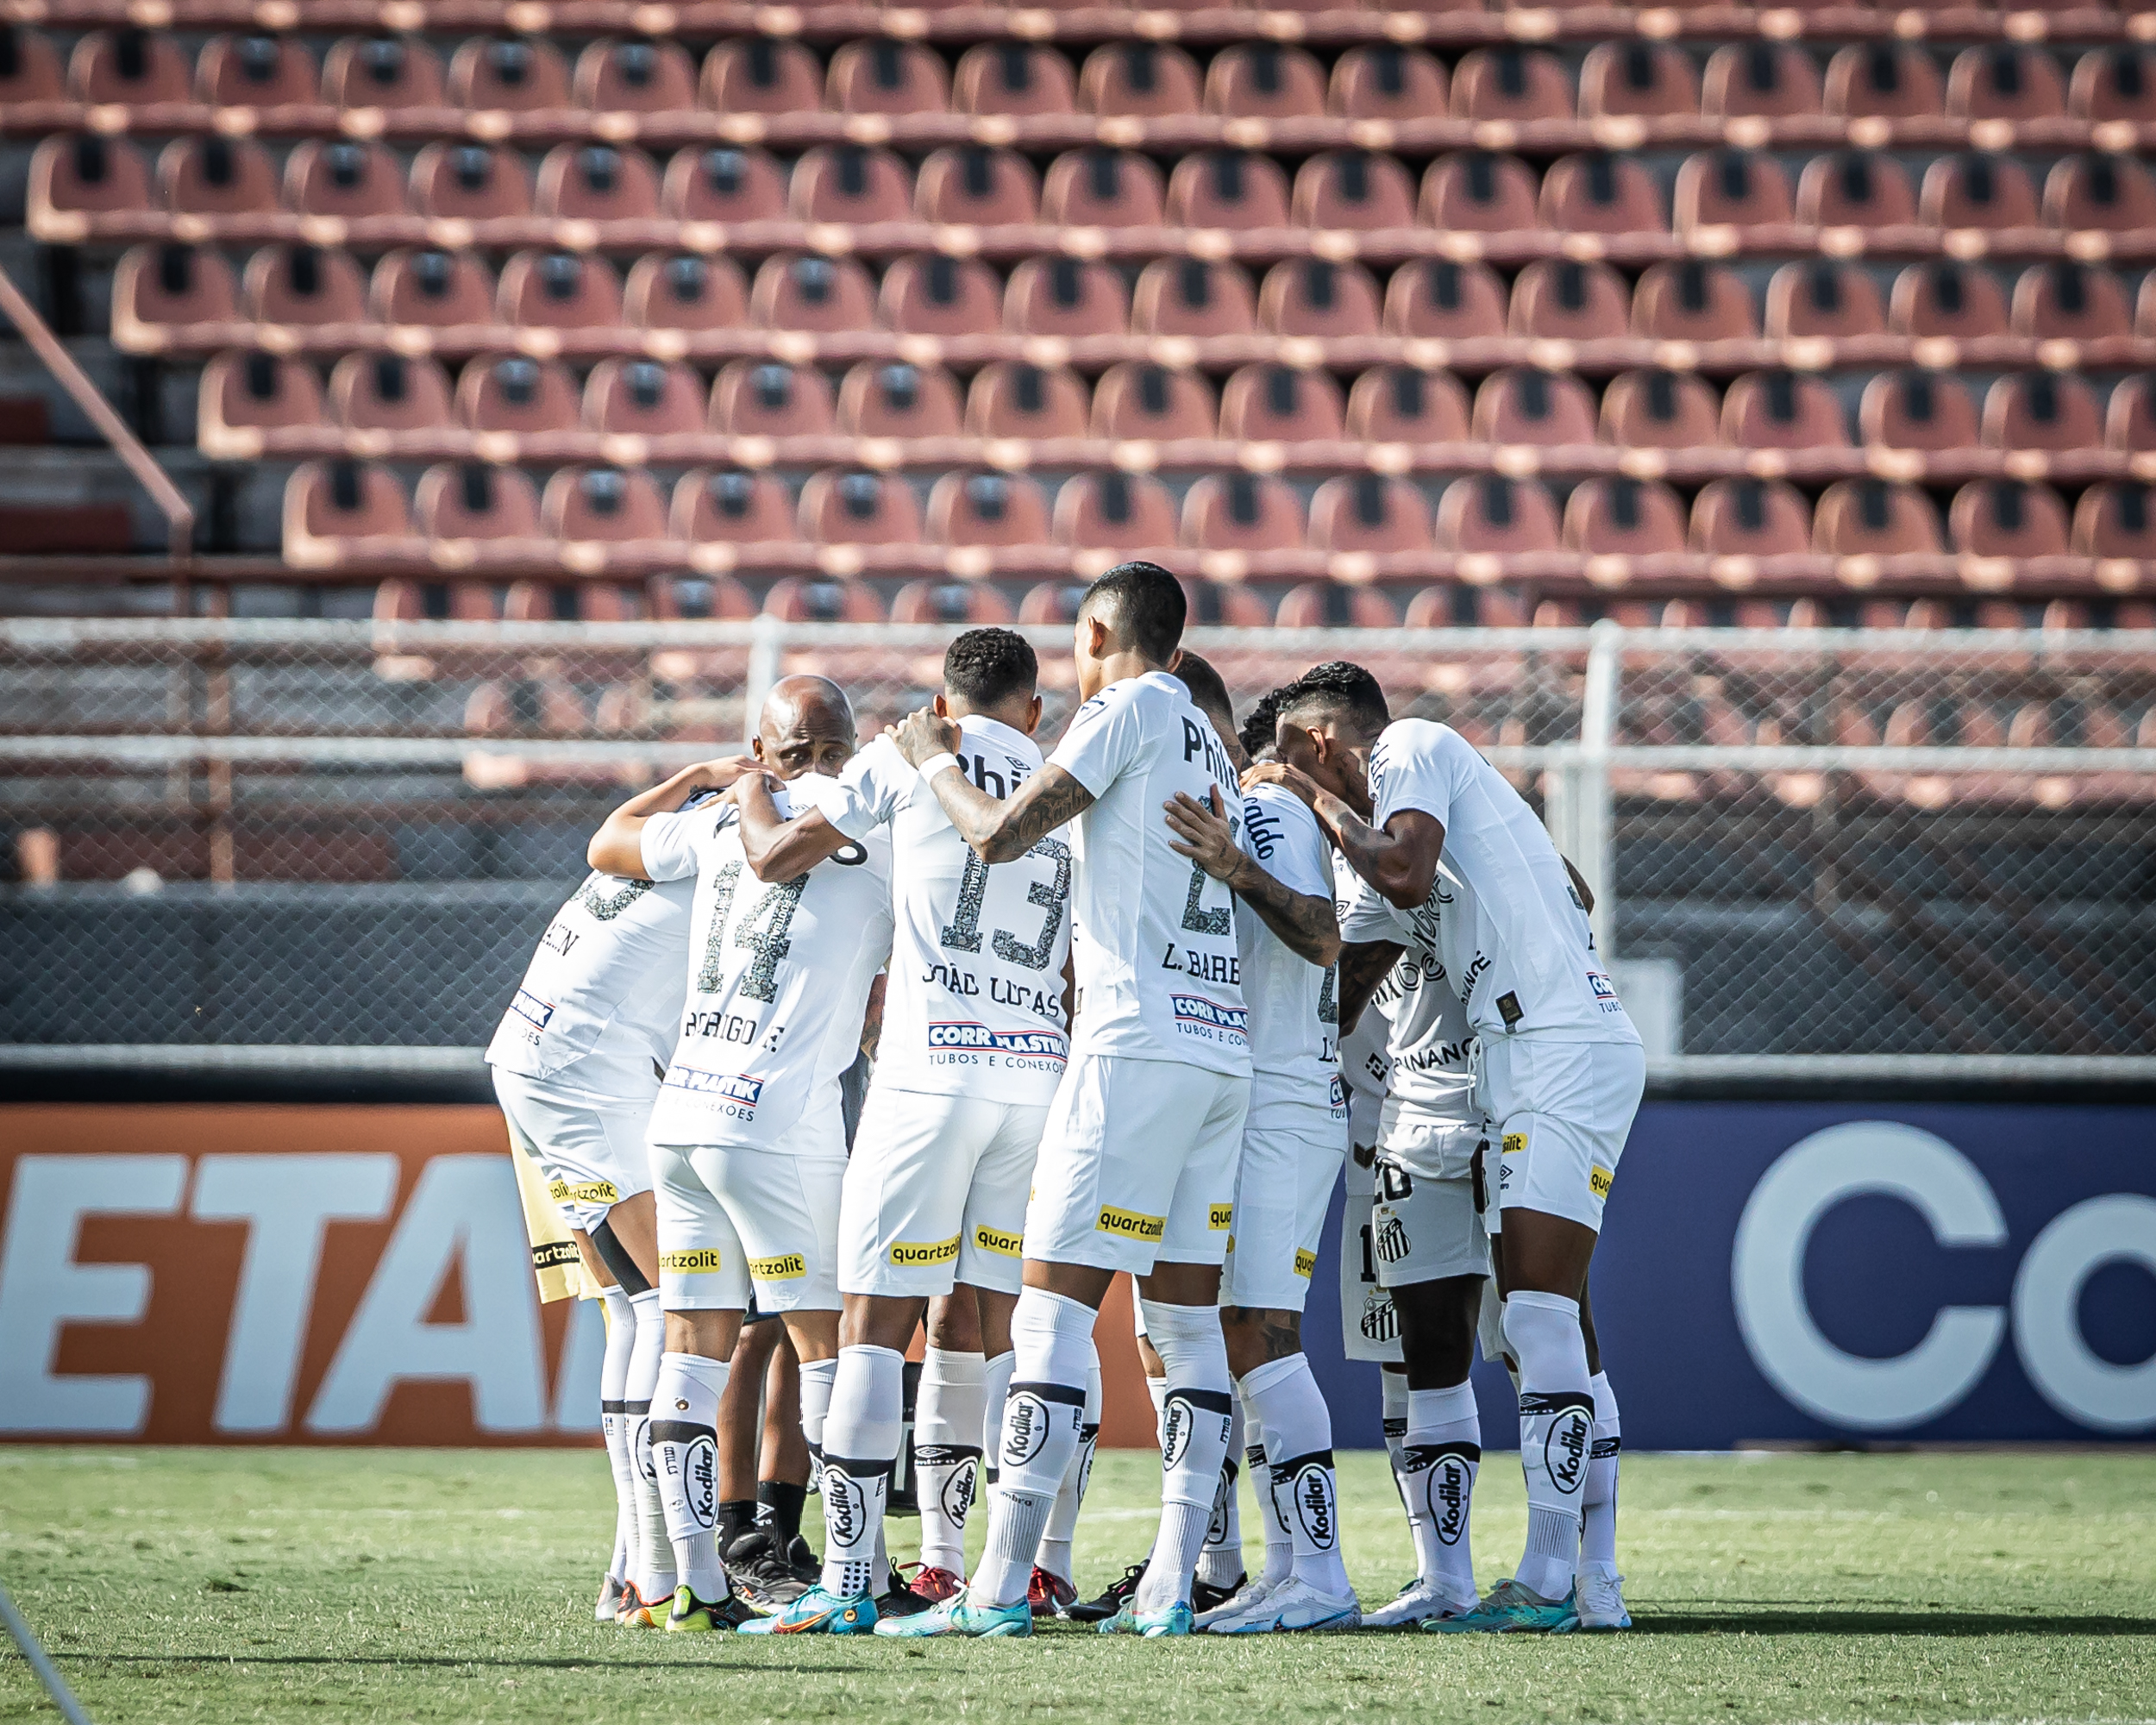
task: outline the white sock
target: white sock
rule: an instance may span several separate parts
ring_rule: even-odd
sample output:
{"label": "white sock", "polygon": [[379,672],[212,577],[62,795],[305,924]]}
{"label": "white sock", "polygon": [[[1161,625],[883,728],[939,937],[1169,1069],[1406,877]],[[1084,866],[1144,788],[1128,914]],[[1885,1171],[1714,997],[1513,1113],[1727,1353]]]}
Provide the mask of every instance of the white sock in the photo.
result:
{"label": "white sock", "polygon": [[649,1435],[651,1403],[663,1353],[664,1317],[658,1289],[631,1296],[635,1317],[635,1332],[624,1386],[624,1402],[639,1527],[635,1580],[640,1598],[648,1605],[669,1596],[677,1584],[675,1563]]}
{"label": "white sock", "polygon": [[1594,1410],[1577,1302],[1557,1295],[1524,1289],[1509,1295],[1504,1306],[1505,1336],[1520,1371],[1520,1443],[1529,1509],[1526,1548],[1516,1576],[1520,1584],[1546,1601],[1559,1601],[1570,1588],[1580,1552],[1581,1497],[1590,1457]]}
{"label": "white sock", "polygon": [[1260,1414],[1250,1404],[1247,1394],[1238,1391],[1247,1440],[1244,1452],[1250,1480],[1262,1510],[1265,1534],[1265,1554],[1262,1582],[1274,1585],[1286,1580],[1294,1570],[1294,1545],[1283,1504],[1273,1487],[1268,1459],[1268,1437]]}
{"label": "white sock", "polygon": [[1222,1463],[1213,1513],[1194,1571],[1197,1578],[1215,1588],[1232,1589],[1245,1572],[1240,1524],[1238,1477],[1244,1444],[1244,1408],[1239,1396],[1232,1402],[1228,1447]]}
{"label": "white sock", "polygon": [[649,1440],[677,1578],[698,1600],[712,1603],[727,1596],[728,1584],[717,1547],[717,1490],[716,1420],[730,1371],[728,1362],[671,1351],[663,1355],[652,1399]]}
{"label": "white sock", "polygon": [[1101,1416],[1102,1378],[1096,1352],[1087,1374],[1085,1402],[1081,1415],[1079,1447],[1067,1468],[1046,1525],[1036,1559],[1040,1566],[1067,1582],[1074,1581],[1073,1542],[1096,1449]]}
{"label": "white sock", "polygon": [[1621,1428],[1618,1404],[1606,1373],[1596,1373],[1589,1381],[1595,1408],[1589,1464],[1582,1497],[1583,1527],[1578,1573],[1597,1571],[1613,1575],[1616,1572],[1616,1524]]}
{"label": "white sock", "polygon": [[1022,1290],[1011,1322],[1016,1366],[1006,1402],[999,1447],[999,1480],[990,1500],[990,1517],[984,1554],[969,1588],[969,1597],[985,1605],[1008,1607],[1025,1600],[1037,1551],[1066,1471],[1080,1446],[1095,1313],[1081,1302],[1029,1287]]}
{"label": "white sock", "polygon": [[814,1490],[819,1483],[826,1425],[837,1370],[837,1359],[834,1358],[802,1363],[799,1371],[799,1390],[803,1432],[812,1460],[811,1487]]}
{"label": "white sock", "polygon": [[1481,1455],[1479,1415],[1471,1380],[1444,1389],[1408,1392],[1402,1465],[1403,1490],[1420,1580],[1438,1585],[1451,1601],[1465,1609],[1476,1601],[1470,1534],[1472,1496]]}
{"label": "white sock", "polygon": [[1156,1442],[1164,1446],[1165,1437],[1165,1405],[1169,1383],[1165,1377],[1148,1377],[1145,1380],[1148,1394],[1155,1410]]}
{"label": "white sock", "polygon": [[1229,1442],[1233,1396],[1218,1306],[1178,1306],[1141,1299],[1149,1336],[1166,1370],[1168,1389],[1164,1398],[1163,1512],[1156,1539],[1132,1603],[1135,1611],[1157,1615],[1188,1597],[1197,1558],[1210,1525],[1220,1467]]}
{"label": "white sock", "polygon": [[1299,1352],[1257,1367],[1243,1379],[1244,1394],[1263,1423],[1270,1476],[1289,1529],[1294,1575],[1318,1590],[1337,1599],[1352,1592],[1340,1551],[1338,1490],[1329,1409],[1304,1353]]}
{"label": "white sock", "polygon": [[981,1353],[950,1351],[926,1347],[917,1396],[913,1453],[915,1493],[920,1516],[920,1561],[924,1567],[942,1569],[962,1578],[965,1576],[964,1528],[978,1483],[985,1405],[985,1358]]}
{"label": "white sock", "polygon": [[1381,1368],[1382,1432],[1395,1488],[1405,1508],[1407,1501],[1403,1470],[1403,1454],[1407,1427],[1408,1389],[1405,1371]]}
{"label": "white sock", "polygon": [[843,1349],[835,1364],[834,1383],[824,1430],[823,1503],[826,1538],[821,1580],[824,1590],[845,1597],[879,1592],[888,1574],[887,1562],[878,1567],[878,1546],[887,1504],[890,1475],[902,1437],[904,1358],[899,1352],[885,1347],[855,1346]]}
{"label": "white sock", "polygon": [[983,1418],[982,1421],[981,1485],[975,1496],[984,1501],[987,1491],[996,1484],[1004,1409],[1014,1370],[1015,1352],[1009,1351],[985,1360],[983,1374]]}
{"label": "white sock", "polygon": [[602,1430],[616,1491],[617,1512],[614,1554],[607,1573],[617,1582],[630,1580],[636,1571],[635,1556],[639,1529],[624,1389],[636,1329],[635,1309],[627,1293],[616,1285],[602,1289],[602,1308],[605,1321],[606,1342],[601,1364]]}

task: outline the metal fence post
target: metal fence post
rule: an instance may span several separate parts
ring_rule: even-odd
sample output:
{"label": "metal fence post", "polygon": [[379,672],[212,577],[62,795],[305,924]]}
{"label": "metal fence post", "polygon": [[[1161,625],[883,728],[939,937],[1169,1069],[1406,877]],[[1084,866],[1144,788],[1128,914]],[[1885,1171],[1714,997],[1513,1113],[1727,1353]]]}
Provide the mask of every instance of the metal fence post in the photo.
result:
{"label": "metal fence post", "polygon": [[1580,851],[1572,860],[1590,888],[1595,902],[1589,919],[1598,949],[1605,965],[1615,957],[1614,938],[1617,881],[1609,761],[1620,693],[1625,629],[1607,618],[1592,625],[1584,681],[1579,764],[1574,781],[1570,822]]}
{"label": "metal fence post", "polygon": [[759,614],[750,624],[750,648],[743,690],[743,736],[744,745],[754,741],[757,733],[761,706],[779,677],[786,628],[780,618],[768,614]]}

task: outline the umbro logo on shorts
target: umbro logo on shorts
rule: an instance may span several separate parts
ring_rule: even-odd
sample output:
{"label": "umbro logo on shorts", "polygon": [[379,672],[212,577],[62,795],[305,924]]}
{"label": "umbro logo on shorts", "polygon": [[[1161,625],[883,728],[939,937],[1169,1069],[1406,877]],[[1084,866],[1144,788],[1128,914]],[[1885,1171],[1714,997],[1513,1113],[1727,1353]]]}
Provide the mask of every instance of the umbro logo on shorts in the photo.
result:
{"label": "umbro logo on shorts", "polygon": [[748,1261],[748,1269],[752,1278],[760,1281],[799,1279],[805,1276],[805,1259],[801,1253],[789,1253],[762,1258],[752,1258]]}
{"label": "umbro logo on shorts", "polygon": [[957,1258],[960,1248],[960,1236],[955,1235],[945,1240],[930,1243],[896,1242],[888,1249],[888,1262],[895,1266],[907,1267],[943,1264],[954,1261]]}
{"label": "umbro logo on shorts", "polygon": [[1614,1182],[1614,1170],[1596,1165],[1590,1168],[1589,1182],[1592,1194],[1598,1199],[1606,1199]]}
{"label": "umbro logo on shorts", "polygon": [[[1095,1230],[1144,1241],[1158,1242],[1164,1239],[1165,1216],[1143,1214],[1104,1205],[1100,1210]],[[1225,1227],[1227,1224],[1224,1221],[1218,1226]]]}
{"label": "umbro logo on shorts", "polygon": [[661,1270],[676,1274],[693,1274],[714,1272],[721,1269],[722,1257],[718,1248],[666,1251],[661,1255]]}
{"label": "umbro logo on shorts", "polygon": [[978,1225],[975,1230],[974,1243],[982,1250],[1014,1258],[1022,1257],[1022,1235],[993,1229],[985,1225]]}

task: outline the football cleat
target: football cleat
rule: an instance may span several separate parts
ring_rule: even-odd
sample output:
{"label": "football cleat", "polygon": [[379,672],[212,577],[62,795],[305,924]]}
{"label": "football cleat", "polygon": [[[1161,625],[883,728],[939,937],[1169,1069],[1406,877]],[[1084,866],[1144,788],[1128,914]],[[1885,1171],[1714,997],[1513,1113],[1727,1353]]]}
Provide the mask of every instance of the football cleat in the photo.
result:
{"label": "football cleat", "polygon": [[735,1593],[754,1611],[766,1615],[776,1613],[802,1597],[814,1584],[813,1578],[805,1579],[789,1562],[771,1530],[753,1527],[738,1536],[724,1557],[724,1566]]}
{"label": "football cleat", "polygon": [[1474,1609],[1457,1616],[1427,1619],[1421,1627],[1427,1633],[1546,1633],[1557,1628],[1571,1611],[1570,1595],[1559,1601],[1547,1601],[1510,1578],[1498,1583]]}
{"label": "football cleat", "polygon": [[907,1588],[914,1597],[929,1605],[938,1604],[952,1597],[963,1590],[965,1584],[963,1578],[948,1570],[933,1566],[923,1566],[911,1579]]}
{"label": "football cleat", "polygon": [[668,1633],[706,1633],[739,1629],[748,1624],[763,1622],[737,1598],[730,1594],[715,1603],[697,1599],[686,1584],[678,1585],[664,1627]]}
{"label": "football cleat", "polygon": [[1184,1637],[1192,1634],[1195,1615],[1190,1603],[1180,1600],[1163,1611],[1139,1613],[1132,1603],[1127,1603],[1113,1616],[1096,1625],[1100,1634],[1131,1634],[1148,1639]]}
{"label": "football cleat", "polygon": [[1082,1622],[1098,1622],[1115,1617],[1134,1596],[1146,1565],[1141,1562],[1129,1566],[1121,1577],[1094,1600],[1070,1604],[1062,1614],[1069,1620]]}
{"label": "football cleat", "polygon": [[[914,1590],[921,1578],[918,1575],[911,1584],[895,1563],[889,1568],[887,1590],[877,1596],[876,1602],[880,1618],[910,1616],[927,1609],[940,1600],[925,1597]],[[953,1592],[963,1587],[961,1582]]]}
{"label": "football cleat", "polygon": [[618,1626],[628,1628],[661,1628],[667,1606],[662,1602],[647,1603],[632,1580],[624,1584],[619,1610],[615,1621]]}
{"label": "football cleat", "polygon": [[603,1580],[594,1610],[594,1621],[600,1623],[613,1623],[617,1622],[625,1582],[624,1578],[610,1573]]}
{"label": "football cleat", "polygon": [[775,1615],[753,1618],[739,1626],[739,1633],[749,1634],[860,1634],[872,1632],[880,1618],[875,1601],[865,1594],[846,1596],[827,1591],[819,1585],[812,1588]]}
{"label": "football cleat", "polygon": [[1216,1620],[1206,1631],[1214,1634],[1239,1634],[1354,1628],[1363,1621],[1358,1600],[1351,1590],[1338,1597],[1323,1593],[1307,1581],[1292,1575],[1244,1611]]}
{"label": "football cleat", "polygon": [[1201,1633],[1209,1629],[1213,1624],[1235,1617],[1260,1604],[1281,1583],[1262,1579],[1246,1585],[1224,1603],[1197,1613],[1194,1622],[1194,1629]]}
{"label": "football cleat", "polygon": [[1395,1599],[1363,1615],[1363,1627],[1376,1628],[1409,1628],[1441,1617],[1459,1617],[1476,1609],[1477,1602],[1472,1599],[1463,1602],[1454,1599],[1437,1583],[1418,1578],[1407,1584]]}
{"label": "football cleat", "polygon": [[[1076,1589],[1070,1581],[1037,1565],[1032,1570],[1029,1584],[1027,1600],[1032,1616],[1039,1618],[1066,1615],[1076,1602]],[[917,1578],[915,1587],[918,1590],[921,1579]]]}
{"label": "football cleat", "polygon": [[1032,1614],[1024,1600],[1009,1606],[991,1606],[971,1603],[968,1591],[962,1591],[951,1598],[916,1615],[880,1622],[874,1632],[881,1637],[919,1638],[953,1636],[976,1638],[1029,1637],[1033,1634]]}
{"label": "football cleat", "polygon": [[1191,1591],[1191,1603],[1194,1613],[1202,1613],[1215,1609],[1228,1603],[1248,1584],[1247,1573],[1239,1572],[1233,1582],[1225,1587],[1218,1587],[1206,1582],[1201,1578],[1194,1578]]}
{"label": "football cleat", "polygon": [[1605,1632],[1628,1629],[1633,1625],[1621,1591],[1622,1577],[1610,1569],[1583,1571],[1576,1575],[1570,1614],[1553,1627],[1551,1633]]}

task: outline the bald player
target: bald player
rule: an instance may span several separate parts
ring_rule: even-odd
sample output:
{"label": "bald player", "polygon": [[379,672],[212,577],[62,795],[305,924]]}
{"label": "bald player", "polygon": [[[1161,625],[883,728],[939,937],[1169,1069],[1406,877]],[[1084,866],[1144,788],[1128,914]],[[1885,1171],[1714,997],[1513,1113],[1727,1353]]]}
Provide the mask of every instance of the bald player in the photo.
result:
{"label": "bald player", "polygon": [[[749,867],[734,802],[684,806],[705,781],[692,771],[616,810],[591,844],[593,867],[656,881],[695,880],[683,1026],[649,1128],[667,1344],[653,1400],[651,1435],[679,1578],[667,1628],[705,1631],[763,1622],[731,1595],[716,1545],[715,1421],[752,1285],[759,1308],[780,1314],[801,1361],[803,1425],[812,1450],[818,1445],[838,1348],[837,1221],[846,1157],[840,1082],[862,1044],[872,986],[891,944],[890,846],[880,832],[847,844],[791,879],[764,886]],[[856,725],[845,694],[825,679],[796,675],[776,684],[763,706],[754,750],[779,819],[793,816],[795,781],[834,778],[855,753]]]}

